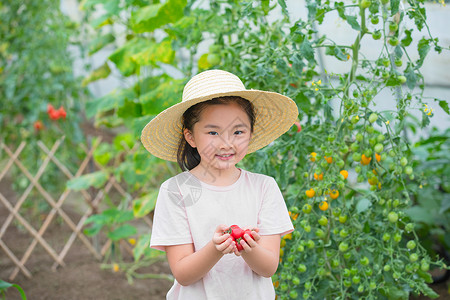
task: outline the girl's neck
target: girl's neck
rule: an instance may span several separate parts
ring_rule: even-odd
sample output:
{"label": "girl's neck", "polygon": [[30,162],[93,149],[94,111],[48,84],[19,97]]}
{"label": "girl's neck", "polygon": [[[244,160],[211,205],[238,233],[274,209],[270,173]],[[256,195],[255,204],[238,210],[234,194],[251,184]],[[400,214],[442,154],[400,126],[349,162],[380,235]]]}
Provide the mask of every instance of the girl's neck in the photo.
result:
{"label": "girl's neck", "polygon": [[202,165],[198,165],[198,166],[189,171],[193,175],[203,182],[210,185],[219,186],[227,186],[231,185],[236,182],[240,178],[241,170],[235,167],[229,169],[219,170],[215,170],[210,168],[206,168]]}

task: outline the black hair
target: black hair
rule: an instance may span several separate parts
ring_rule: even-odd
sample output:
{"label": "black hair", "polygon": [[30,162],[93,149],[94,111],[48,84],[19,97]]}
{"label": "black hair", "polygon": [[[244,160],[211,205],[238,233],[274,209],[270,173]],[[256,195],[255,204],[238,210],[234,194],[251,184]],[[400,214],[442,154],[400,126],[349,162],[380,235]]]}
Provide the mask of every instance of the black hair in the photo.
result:
{"label": "black hair", "polygon": [[187,129],[192,132],[194,125],[199,122],[201,113],[207,106],[225,104],[236,103],[245,111],[249,118],[251,127],[250,128],[251,133],[253,133],[255,118],[255,110],[253,104],[248,100],[238,96],[226,96],[222,97],[214,98],[213,99],[195,104],[185,111],[182,117],[182,131],[183,133],[179,143],[177,155],[177,160],[178,164],[183,171],[192,169],[199,165],[201,159],[197,149],[192,147],[186,140],[184,136],[184,130]]}

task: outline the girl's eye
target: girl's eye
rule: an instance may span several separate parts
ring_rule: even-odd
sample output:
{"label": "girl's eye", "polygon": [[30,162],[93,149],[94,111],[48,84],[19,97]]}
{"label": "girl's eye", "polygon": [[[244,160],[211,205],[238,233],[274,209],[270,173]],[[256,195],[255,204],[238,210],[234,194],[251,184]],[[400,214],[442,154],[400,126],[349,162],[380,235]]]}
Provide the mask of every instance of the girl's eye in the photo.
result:
{"label": "girl's eye", "polygon": [[208,132],[209,135],[218,135],[218,133],[213,131]]}
{"label": "girl's eye", "polygon": [[233,134],[240,135],[244,133],[245,132],[241,131],[235,131],[235,133]]}

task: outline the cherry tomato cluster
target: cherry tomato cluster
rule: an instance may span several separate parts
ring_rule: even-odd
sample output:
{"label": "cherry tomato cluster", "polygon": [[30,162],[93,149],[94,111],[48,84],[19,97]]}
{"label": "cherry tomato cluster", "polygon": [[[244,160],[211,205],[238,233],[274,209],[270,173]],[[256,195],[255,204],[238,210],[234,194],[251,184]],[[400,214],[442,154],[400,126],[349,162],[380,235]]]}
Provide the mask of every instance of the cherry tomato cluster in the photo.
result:
{"label": "cherry tomato cluster", "polygon": [[238,251],[242,251],[243,250],[243,246],[239,243],[242,239],[246,241],[247,243],[247,241],[244,236],[246,234],[248,234],[253,240],[253,237],[250,229],[245,229],[245,230],[241,228],[237,225],[232,225],[223,233],[229,233],[231,238],[232,238],[235,243],[238,250]]}
{"label": "cherry tomato cluster", "polygon": [[57,120],[61,118],[65,119],[67,114],[64,108],[64,107],[61,106],[59,109],[55,109],[51,104],[48,104],[47,108],[47,112],[51,120]]}

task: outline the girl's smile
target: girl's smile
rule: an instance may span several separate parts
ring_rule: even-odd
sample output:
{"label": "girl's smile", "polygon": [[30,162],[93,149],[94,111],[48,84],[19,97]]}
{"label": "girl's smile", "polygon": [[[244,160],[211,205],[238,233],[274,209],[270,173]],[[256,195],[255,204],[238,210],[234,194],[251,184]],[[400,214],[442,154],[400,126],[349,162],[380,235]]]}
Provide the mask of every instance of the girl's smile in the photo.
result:
{"label": "girl's smile", "polygon": [[[245,157],[251,138],[251,127],[249,118],[245,111],[238,105],[234,103],[228,104],[221,104],[209,106],[203,110],[200,116],[200,120],[195,124],[192,131],[185,130],[185,137],[188,143],[193,147],[197,149],[201,159],[200,164],[195,168],[201,168],[204,174],[208,173],[213,177],[218,177],[227,173],[234,174],[237,170],[235,165]],[[195,174],[195,169],[192,170]]]}

